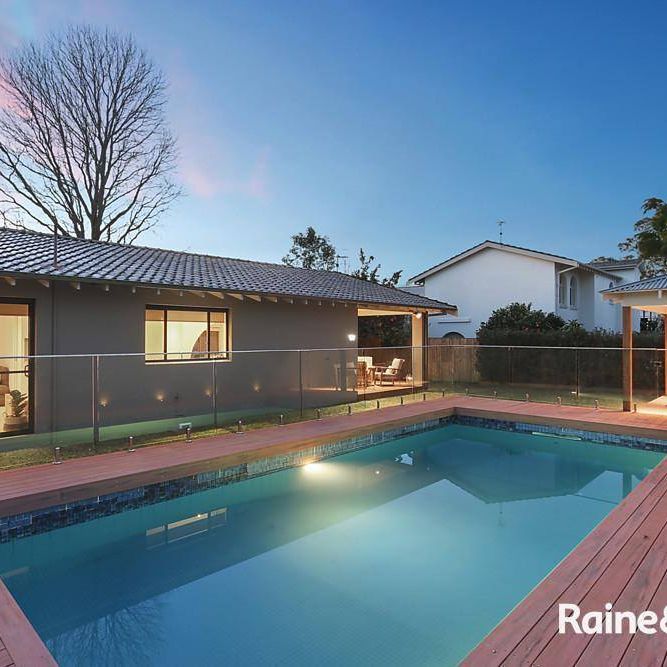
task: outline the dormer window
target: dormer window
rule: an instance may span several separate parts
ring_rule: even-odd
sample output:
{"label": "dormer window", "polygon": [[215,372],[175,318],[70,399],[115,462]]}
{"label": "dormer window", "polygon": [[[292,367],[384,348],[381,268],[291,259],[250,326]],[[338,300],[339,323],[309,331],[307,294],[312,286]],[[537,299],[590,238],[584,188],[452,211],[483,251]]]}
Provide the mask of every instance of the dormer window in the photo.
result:
{"label": "dormer window", "polygon": [[559,274],[558,291],[558,295],[559,305],[562,307],[567,307],[567,277],[563,274]]}
{"label": "dormer window", "polygon": [[574,275],[570,278],[569,291],[569,304],[570,308],[576,309],[578,301],[578,284],[577,279]]}

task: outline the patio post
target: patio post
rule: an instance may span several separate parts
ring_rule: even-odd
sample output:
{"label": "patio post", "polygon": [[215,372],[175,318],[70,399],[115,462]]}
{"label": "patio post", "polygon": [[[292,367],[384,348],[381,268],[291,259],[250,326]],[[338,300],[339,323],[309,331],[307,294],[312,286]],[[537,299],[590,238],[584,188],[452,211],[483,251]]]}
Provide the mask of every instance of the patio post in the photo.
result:
{"label": "patio post", "polygon": [[628,306],[622,306],[622,348],[623,392],[623,410],[628,412],[632,410],[633,396],[633,371],[632,338],[632,309]]}
{"label": "patio post", "polygon": [[667,315],[662,315],[663,323],[663,363],[664,381],[663,394],[667,394]]}

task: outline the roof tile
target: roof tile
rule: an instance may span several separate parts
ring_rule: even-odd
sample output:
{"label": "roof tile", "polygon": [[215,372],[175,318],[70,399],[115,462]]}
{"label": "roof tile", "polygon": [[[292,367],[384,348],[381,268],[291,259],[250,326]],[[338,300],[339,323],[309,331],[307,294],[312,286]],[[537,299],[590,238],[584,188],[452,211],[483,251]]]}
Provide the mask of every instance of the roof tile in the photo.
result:
{"label": "roof tile", "polygon": [[143,285],[184,288],[197,288],[215,291],[233,291],[284,296],[341,300],[373,304],[436,309],[452,308],[448,304],[397,289],[371,283],[340,272],[314,270],[269,263],[181,252],[148,247],[133,246],[65,237],[58,237],[58,269],[53,268],[53,236],[38,232],[0,228],[0,272],[13,275],[26,274],[33,277],[137,283]]}

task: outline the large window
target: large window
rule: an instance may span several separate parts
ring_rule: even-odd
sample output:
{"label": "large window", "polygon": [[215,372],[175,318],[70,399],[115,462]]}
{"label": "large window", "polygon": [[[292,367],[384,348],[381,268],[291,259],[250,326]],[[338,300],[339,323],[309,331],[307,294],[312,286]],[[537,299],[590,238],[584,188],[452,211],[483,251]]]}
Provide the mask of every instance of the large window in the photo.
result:
{"label": "large window", "polygon": [[169,306],[147,306],[145,322],[145,348],[147,361],[193,361],[213,359],[226,359],[228,355],[228,311],[221,309],[193,309]]}

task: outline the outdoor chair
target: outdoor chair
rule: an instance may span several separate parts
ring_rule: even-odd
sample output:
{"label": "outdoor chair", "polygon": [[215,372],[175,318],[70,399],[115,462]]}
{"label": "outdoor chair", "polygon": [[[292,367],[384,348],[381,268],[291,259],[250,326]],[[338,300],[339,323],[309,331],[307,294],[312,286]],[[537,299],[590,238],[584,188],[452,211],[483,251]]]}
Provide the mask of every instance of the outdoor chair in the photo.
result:
{"label": "outdoor chair", "polygon": [[405,372],[404,370],[405,360],[400,358],[394,358],[390,366],[383,368],[378,368],[375,373],[375,381],[379,381],[380,386],[386,381],[394,385],[396,380],[401,380]]}
{"label": "outdoor chair", "polygon": [[366,388],[368,385],[368,371],[367,366],[365,361],[357,361],[356,368],[356,382],[357,388]]}
{"label": "outdoor chair", "polygon": [[365,364],[365,378],[366,386],[370,384],[373,380],[375,367],[374,368],[373,356],[358,356],[357,360],[358,364],[363,363]]}

